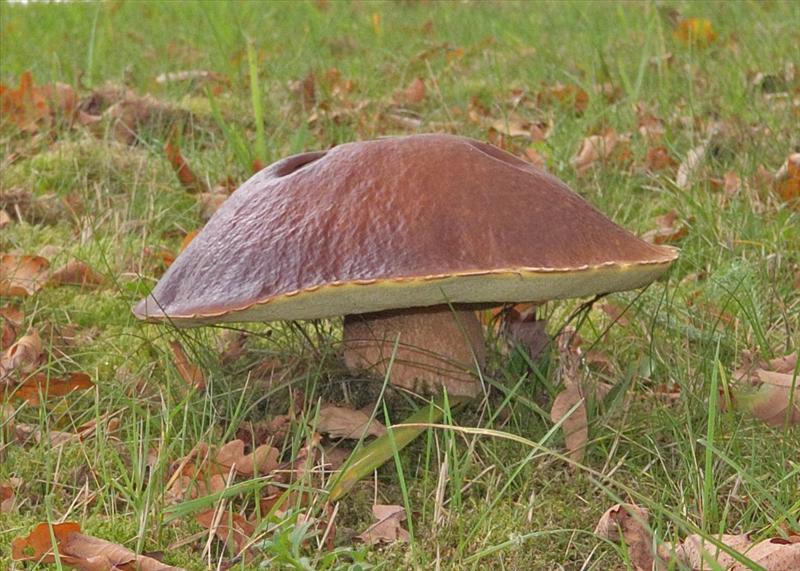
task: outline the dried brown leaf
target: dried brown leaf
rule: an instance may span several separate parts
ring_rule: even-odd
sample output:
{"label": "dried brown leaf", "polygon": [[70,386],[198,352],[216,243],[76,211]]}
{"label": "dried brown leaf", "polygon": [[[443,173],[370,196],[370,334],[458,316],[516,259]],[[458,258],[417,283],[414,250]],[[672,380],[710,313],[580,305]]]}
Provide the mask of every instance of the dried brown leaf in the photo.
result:
{"label": "dried brown leaf", "polygon": [[558,338],[559,362],[559,375],[563,382],[565,388],[555,397],[551,410],[551,420],[555,423],[561,422],[561,427],[564,433],[565,442],[570,458],[576,462],[580,462],[583,458],[585,446],[588,439],[588,422],[586,404],[586,399],[589,395],[602,398],[607,394],[611,387],[604,383],[598,383],[590,386],[582,382],[580,367],[581,353],[573,338],[575,332],[568,328],[564,330]]}
{"label": "dried brown leaf", "polygon": [[3,254],[0,258],[0,296],[31,296],[46,285],[49,263],[45,258],[39,256]]}
{"label": "dried brown leaf", "polygon": [[[693,534],[688,536],[675,551],[675,555],[679,560],[692,569],[710,569],[712,565],[708,562],[713,561],[723,569],[727,569],[737,561],[731,556],[698,534]],[[741,553],[745,553],[748,547],[752,545],[752,541],[747,534],[726,535],[715,538],[720,542]]]}
{"label": "dried brown leaf", "polygon": [[655,147],[650,147],[647,152],[645,161],[646,167],[649,171],[657,171],[671,169],[677,166],[677,162],[671,157],[667,148],[663,146],[657,146]]}
{"label": "dried brown leaf", "polygon": [[99,273],[86,263],[79,260],[72,260],[52,273],[47,284],[57,286],[62,285],[77,286],[87,289],[94,289],[101,286],[105,283],[105,277]]}
{"label": "dried brown leaf", "polygon": [[23,483],[21,479],[13,477],[4,481],[0,481],[0,513],[11,513],[13,510],[17,491]]}
{"label": "dried brown leaf", "polygon": [[649,514],[648,510],[631,504],[616,504],[607,510],[599,520],[594,533],[613,542],[624,541],[627,545],[630,559],[637,571],[653,571],[653,569],[665,569],[661,561],[653,551],[652,537],[648,528]]}
{"label": "dried brown leaf", "polygon": [[426,97],[426,88],[424,80],[419,77],[413,79],[407,87],[395,94],[395,102],[402,104],[418,104],[424,101]]}
{"label": "dried brown leaf", "polygon": [[370,420],[370,416],[359,410],[327,404],[321,407],[316,430],[335,439],[343,438],[352,439],[359,439],[363,436],[381,436],[386,433],[386,427],[376,419]]}
{"label": "dried brown leaf", "polygon": [[642,239],[648,242],[656,244],[675,243],[688,235],[689,228],[687,224],[680,222],[677,212],[673,209],[656,219],[657,225],[656,229],[649,231],[642,235]]}
{"label": "dried brown leaf", "polygon": [[185,571],[180,568],[167,565],[153,558],[140,555],[118,544],[80,533],[80,525],[73,522],[49,525],[45,523],[38,524],[28,536],[14,539],[11,544],[13,561],[33,561],[41,563],[56,563],[51,537],[51,529],[58,548],[58,557],[61,563],[72,566],[80,571]]}
{"label": "dried brown leaf", "polygon": [[775,189],[779,196],[786,202],[800,208],[800,153],[793,153],[787,159],[779,171],[775,174]]}
{"label": "dried brown leaf", "polygon": [[38,405],[42,398],[48,398],[58,396],[65,396],[77,390],[85,390],[93,387],[94,384],[86,373],[72,373],[66,378],[49,378],[45,373],[36,373],[28,377],[21,383],[13,387],[13,397],[22,399],[32,405]]}
{"label": "dried brown leaf", "polygon": [[180,342],[176,340],[170,341],[170,347],[173,354],[173,361],[179,374],[189,388],[203,390],[206,385],[205,375],[200,367],[190,361],[187,356]]}
{"label": "dried brown leaf", "polygon": [[[794,542],[779,538],[772,538],[757,543],[743,554],[768,571],[797,571],[800,567],[800,542]],[[737,563],[730,568],[730,571],[747,571],[752,568],[742,563]]]}
{"label": "dried brown leaf", "polygon": [[209,192],[208,185],[193,172],[182,155],[178,144],[168,141],[165,145],[165,155],[175,171],[178,178],[185,190],[192,193],[198,193]]}
{"label": "dried brown leaf", "polygon": [[410,538],[408,531],[401,527],[401,522],[405,520],[406,516],[405,510],[402,506],[396,505],[383,505],[377,504],[372,507],[374,517],[377,521],[357,537],[368,545],[372,545],[380,543],[389,544],[397,541],[408,542]]}
{"label": "dried brown leaf", "polygon": [[757,362],[749,352],[744,352],[743,357],[743,364],[732,376],[737,385],[733,396],[734,406],[773,426],[795,425],[800,423],[800,376],[796,375],[798,352],[766,362]]}
{"label": "dried brown leaf", "polygon": [[596,163],[607,159],[611,156],[619,140],[618,136],[614,131],[609,129],[602,135],[594,135],[587,137],[582,141],[581,146],[578,152],[570,161],[578,174],[583,174]]}
{"label": "dried brown leaf", "polygon": [[211,531],[225,544],[234,544],[237,555],[243,552],[244,549],[255,531],[255,525],[240,514],[224,512],[218,512],[217,510],[212,509],[201,512],[195,516],[195,520],[204,528]]}
{"label": "dried brown leaf", "polygon": [[221,470],[225,475],[232,469],[239,474],[249,476],[256,474],[263,475],[269,474],[278,467],[279,450],[267,444],[261,445],[249,454],[245,454],[245,443],[241,440],[237,439],[223,445],[218,451],[214,460],[215,470]]}
{"label": "dried brown leaf", "polygon": [[10,346],[0,357],[0,380],[6,379],[12,372],[18,371],[22,373],[30,372],[40,365],[42,353],[42,345],[40,337],[36,330],[31,330],[28,334],[22,337]]}

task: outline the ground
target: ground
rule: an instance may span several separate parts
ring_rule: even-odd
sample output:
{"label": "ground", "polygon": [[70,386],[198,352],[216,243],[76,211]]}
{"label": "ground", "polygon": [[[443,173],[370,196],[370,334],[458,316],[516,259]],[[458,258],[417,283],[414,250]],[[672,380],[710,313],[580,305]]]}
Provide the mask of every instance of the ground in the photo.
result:
{"label": "ground", "polygon": [[[36,563],[11,562],[10,542],[44,521],[78,521],[84,532],[141,552],[163,552],[166,562],[192,569],[215,568],[232,555],[195,520],[196,514],[220,504],[218,496],[170,498],[168,481],[176,466],[199,442],[220,445],[279,415],[293,414],[280,459],[291,462],[313,436],[319,403],[373,405],[382,385],[347,373],[340,359],[340,323],[244,324],[250,334],[243,356],[223,358],[234,335],[220,328],[184,330],[138,323],[129,308],[152,287],[187,234],[203,225],[203,208],[187,187],[238,186],[259,166],[290,154],[383,135],[443,130],[492,142],[553,172],[621,226],[682,249],[668,276],[642,292],[616,293],[579,315],[586,378],[616,385],[609,397],[589,407],[589,441],[583,461],[571,465],[547,411],[561,386],[556,350],[528,360],[490,329],[485,398],[446,415],[447,429],[432,429],[338,502],[334,551],[318,544],[326,521],[324,485],[314,473],[293,484],[293,507],[258,519],[256,558],[234,568],[376,568],[623,569],[630,564],[625,550],[592,534],[600,514],[619,500],[647,506],[656,537],[672,541],[691,533],[752,532],[761,538],[797,528],[800,515],[800,434],[796,426],[768,426],[728,403],[730,383],[747,350],[769,359],[792,353],[800,339],[800,210],[774,176],[791,153],[799,151],[800,4],[788,2],[676,3],[202,2],[117,2],[0,6],[0,82],[14,89],[27,69],[36,85],[69,84],[85,102],[111,84],[152,96],[136,124],[67,117],[51,99],[52,113],[24,126],[5,107],[0,142],[3,195],[56,196],[52,211],[4,204],[12,218],[0,234],[0,253],[43,255],[54,268],[77,258],[104,276],[101,287],[45,287],[33,295],[1,299],[24,313],[19,335],[34,327],[43,339],[45,360],[39,369],[55,377],[83,370],[95,386],[35,403],[8,397],[0,417],[0,484],[18,478],[11,507],[0,511],[0,568],[37,569]],[[370,548],[353,539],[371,523],[374,501],[405,507],[410,543]],[[223,509],[252,517],[264,479],[242,477]],[[169,347],[177,339],[203,374],[205,388],[190,389]],[[549,333],[555,334],[585,299],[540,307]],[[200,181],[181,183],[164,150],[170,140]],[[415,402],[388,389],[385,412],[397,423],[410,413]],[[97,431],[56,445],[47,439],[52,430],[73,433],[94,420]],[[190,70],[212,72],[205,77],[157,81],[159,74]],[[299,513],[321,519],[323,528],[296,522]],[[44,438],[20,438],[19,426],[40,430]]]}

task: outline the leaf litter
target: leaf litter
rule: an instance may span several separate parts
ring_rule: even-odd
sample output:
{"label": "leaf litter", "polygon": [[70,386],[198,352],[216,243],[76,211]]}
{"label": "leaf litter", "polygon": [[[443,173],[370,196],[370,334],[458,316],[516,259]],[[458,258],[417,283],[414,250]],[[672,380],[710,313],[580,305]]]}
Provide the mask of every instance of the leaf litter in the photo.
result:
{"label": "leaf litter", "polygon": [[719,543],[756,563],[767,571],[794,571],[800,567],[800,535],[793,534],[756,541],[747,534],[723,534],[715,536],[713,542],[698,534],[689,535],[682,542],[675,544],[655,543],[649,523],[649,509],[631,504],[616,504],[607,510],[600,519],[593,533],[612,542],[622,542],[626,544],[629,557],[636,571],[671,570],[677,562],[693,570],[708,570],[715,568],[730,571],[745,571],[752,568],[718,547]]}

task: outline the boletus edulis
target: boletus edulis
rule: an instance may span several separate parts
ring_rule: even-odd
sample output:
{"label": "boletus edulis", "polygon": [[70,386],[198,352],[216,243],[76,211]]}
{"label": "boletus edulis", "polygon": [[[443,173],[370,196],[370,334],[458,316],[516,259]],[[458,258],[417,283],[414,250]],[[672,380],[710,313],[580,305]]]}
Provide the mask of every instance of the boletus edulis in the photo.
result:
{"label": "boletus edulis", "polygon": [[[675,249],[648,244],[609,220],[554,176],[486,143],[456,136],[432,134],[389,138],[341,145],[329,150],[302,154],[283,159],[257,173],[232,194],[133,312],[138,318],[190,326],[223,322],[290,320],[344,317],[344,360],[351,369],[367,370],[415,392],[438,392],[443,388],[460,402],[481,392],[477,374],[485,357],[483,330],[473,310],[488,306],[594,295],[642,287],[660,276],[678,255]],[[431,402],[384,436],[353,455],[347,468],[329,485],[329,500],[336,500],[444,414],[441,404]]]}
{"label": "boletus edulis", "polygon": [[326,151],[310,152],[283,159],[257,173],[232,194],[160,280],[149,296],[133,308],[137,318],[189,326],[221,322],[291,320],[344,317],[344,358],[349,367],[383,374],[392,360],[391,383],[419,392],[437,391],[444,385],[453,396],[473,396],[481,390],[475,372],[484,362],[484,334],[473,310],[477,307],[587,296],[641,287],[659,277],[677,256],[676,249],[648,244],[615,224],[551,174],[486,143],[454,135],[426,134],[343,144]]}

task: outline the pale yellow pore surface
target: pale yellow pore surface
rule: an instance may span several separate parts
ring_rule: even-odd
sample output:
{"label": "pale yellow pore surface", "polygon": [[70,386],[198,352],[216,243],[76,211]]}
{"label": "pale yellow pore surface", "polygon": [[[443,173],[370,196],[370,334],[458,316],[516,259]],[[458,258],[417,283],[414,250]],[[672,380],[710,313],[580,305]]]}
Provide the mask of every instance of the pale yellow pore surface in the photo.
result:
{"label": "pale yellow pore surface", "polygon": [[551,270],[526,268],[477,273],[328,284],[263,300],[256,300],[245,306],[205,311],[201,308],[189,314],[161,313],[152,299],[148,300],[148,313],[138,313],[137,317],[154,321],[169,320],[180,326],[200,325],[205,323],[314,319],[382,311],[390,309],[433,306],[448,303],[497,303],[535,301],[580,297],[633,289],[649,284],[666,270],[677,255],[677,250],[673,255],[654,262],[626,265],[614,263],[593,267]]}

